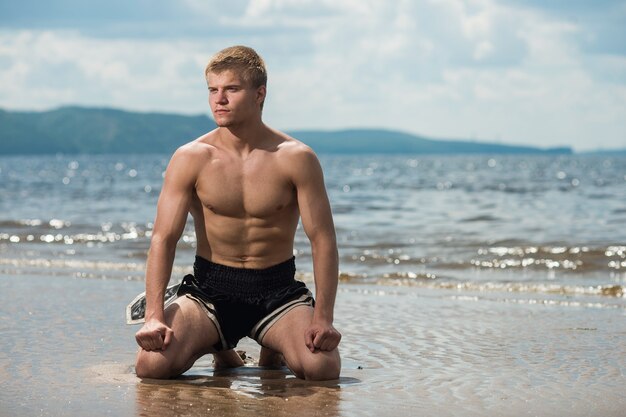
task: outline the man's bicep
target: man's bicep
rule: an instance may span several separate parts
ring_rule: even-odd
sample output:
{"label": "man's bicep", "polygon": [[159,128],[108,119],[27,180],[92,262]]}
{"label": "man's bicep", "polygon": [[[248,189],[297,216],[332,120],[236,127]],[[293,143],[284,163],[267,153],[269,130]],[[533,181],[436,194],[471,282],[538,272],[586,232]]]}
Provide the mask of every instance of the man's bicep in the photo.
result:
{"label": "man's bicep", "polygon": [[189,158],[184,155],[178,155],[178,151],[172,158],[167,168],[163,185],[157,206],[157,213],[153,233],[165,238],[178,240],[183,231],[190,208],[195,180]]}
{"label": "man's bicep", "polygon": [[331,234],[334,236],[334,227],[330,205],[325,186],[323,174],[321,166],[316,156],[312,155],[306,155],[299,171],[296,184],[298,199],[298,203],[305,232],[311,238],[318,236],[320,233],[324,235]]}
{"label": "man's bicep", "polygon": [[188,193],[184,193],[179,190],[172,190],[164,186],[157,205],[157,212],[154,226],[153,233],[165,238],[172,238],[177,240],[182,234],[189,210],[190,200]]}

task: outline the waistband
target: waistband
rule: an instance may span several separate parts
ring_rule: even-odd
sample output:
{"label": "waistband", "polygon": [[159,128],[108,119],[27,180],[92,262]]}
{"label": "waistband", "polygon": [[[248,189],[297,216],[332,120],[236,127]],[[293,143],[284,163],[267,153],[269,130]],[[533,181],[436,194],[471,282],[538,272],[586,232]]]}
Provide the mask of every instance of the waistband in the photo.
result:
{"label": "waistband", "polygon": [[295,262],[295,256],[281,263],[266,268],[260,269],[239,268],[215,263],[208,260],[200,256],[196,256],[194,266],[194,275],[196,280],[201,287],[207,286],[220,291],[235,294],[242,296],[257,295],[261,292],[264,293],[275,291],[293,283],[296,269]]}

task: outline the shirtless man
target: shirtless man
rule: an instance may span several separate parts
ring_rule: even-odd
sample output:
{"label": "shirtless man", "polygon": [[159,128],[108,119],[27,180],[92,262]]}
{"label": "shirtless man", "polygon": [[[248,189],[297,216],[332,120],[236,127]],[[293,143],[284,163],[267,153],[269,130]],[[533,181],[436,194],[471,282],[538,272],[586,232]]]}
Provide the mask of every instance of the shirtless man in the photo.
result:
{"label": "shirtless man", "polygon": [[[297,377],[312,380],[338,379],[340,371],[340,358],[337,347],[342,336],[333,326],[333,314],[338,278],[338,258],[334,225],[320,165],[315,153],[304,144],[263,124],[261,115],[266,92],[266,70],[262,59],[250,48],[238,46],[222,50],[211,59],[205,71],[209,92],[209,103],[218,128],[179,148],[173,155],[166,171],[163,187],[159,198],[146,271],[146,321],[135,337],[140,347],[136,364],[136,374],[142,378],[169,378],[177,376],[189,369],[197,359],[208,353],[214,354],[216,367],[236,367],[244,364],[233,349],[239,339],[248,335],[262,345],[259,366],[272,364],[281,353],[287,365]],[[192,214],[197,241],[197,253],[193,276],[184,277],[177,301],[163,309],[164,293],[171,274],[176,245],[183,231],[188,212]],[[294,237],[300,216],[312,249],[316,294],[315,302],[304,284],[294,279],[295,268],[293,255]]]}

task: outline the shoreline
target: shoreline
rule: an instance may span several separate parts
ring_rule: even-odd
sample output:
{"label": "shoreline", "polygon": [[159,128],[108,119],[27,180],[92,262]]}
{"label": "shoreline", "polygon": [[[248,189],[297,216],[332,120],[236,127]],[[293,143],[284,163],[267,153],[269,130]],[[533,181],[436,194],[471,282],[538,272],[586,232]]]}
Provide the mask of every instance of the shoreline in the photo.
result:
{"label": "shoreline", "polygon": [[[0,361],[3,388],[0,394],[0,413],[4,416],[112,415],[117,416],[204,415],[215,412],[225,415],[310,415],[351,416],[374,415],[388,416],[426,414],[433,415],[620,415],[626,405],[622,392],[626,382],[626,311],[619,309],[500,302],[496,299],[459,298],[448,292],[420,288],[343,284],[337,298],[336,325],[342,333],[342,378],[338,381],[314,385],[294,378],[286,369],[270,371],[251,365],[232,371],[213,372],[209,356],[202,358],[180,379],[161,382],[138,380],[131,371],[136,347],[133,336],[137,327],[124,325],[124,307],[143,287],[143,282],[21,275],[0,277],[0,289],[6,298],[1,310],[3,345]],[[257,358],[258,346],[246,338],[238,348]]]}

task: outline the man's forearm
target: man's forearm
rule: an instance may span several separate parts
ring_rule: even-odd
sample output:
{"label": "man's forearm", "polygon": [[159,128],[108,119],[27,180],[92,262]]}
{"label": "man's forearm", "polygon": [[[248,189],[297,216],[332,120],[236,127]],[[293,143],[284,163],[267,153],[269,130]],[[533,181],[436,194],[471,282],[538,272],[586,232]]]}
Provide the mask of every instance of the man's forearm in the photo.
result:
{"label": "man's forearm", "polygon": [[319,320],[331,323],[334,319],[334,307],[338,283],[338,256],[337,247],[334,239],[325,239],[318,242],[312,242],[312,251],[314,272],[316,291],[316,302],[314,316],[314,320]]}
{"label": "man's forearm", "polygon": [[160,321],[164,321],[164,311],[163,307],[165,290],[170,279],[175,253],[176,245],[165,241],[153,239],[149,250],[146,271],[146,312],[145,316],[146,320],[155,319]]}

